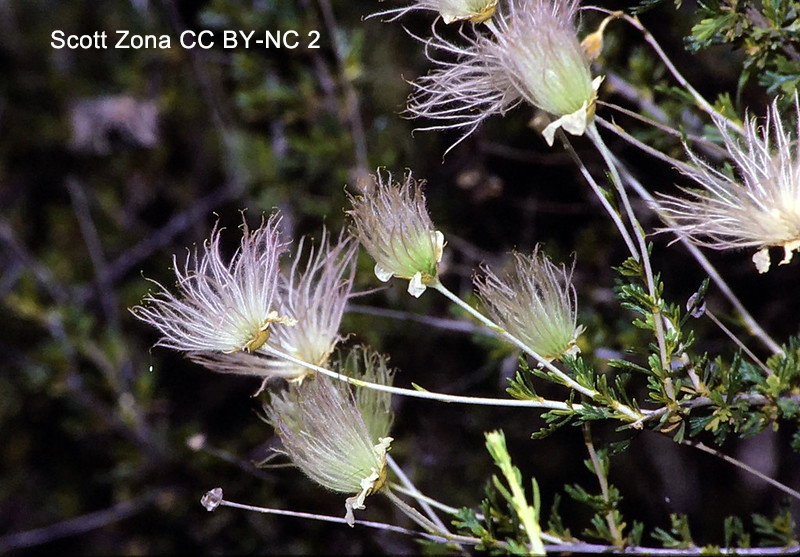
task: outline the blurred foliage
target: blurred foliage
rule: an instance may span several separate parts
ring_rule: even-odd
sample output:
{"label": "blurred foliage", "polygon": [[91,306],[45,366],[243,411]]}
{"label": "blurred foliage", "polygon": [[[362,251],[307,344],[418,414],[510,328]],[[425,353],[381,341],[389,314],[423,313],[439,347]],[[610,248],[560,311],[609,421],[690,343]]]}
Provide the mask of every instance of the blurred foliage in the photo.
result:
{"label": "blurred foliage", "polygon": [[[198,502],[204,491],[222,485],[228,498],[242,503],[340,515],[342,499],[311,484],[296,470],[257,467],[277,444],[260,418],[256,379],[215,376],[163,350],[150,348],[157,337],[127,313],[149,288],[142,275],[170,284],[171,256],[204,239],[215,221],[234,229],[225,239],[233,250],[240,209],[253,221],[279,207],[288,235],[318,234],[322,223],[335,230],[344,226],[345,184],[350,191],[378,165],[428,178],[429,209],[449,241],[442,277],[455,292],[468,296],[472,271],[480,261],[500,262],[511,247],[524,251],[543,241],[554,259],[578,258],[575,276],[587,331],[583,357],[569,363],[570,369],[613,397],[622,396],[615,362],[623,357],[649,367],[648,354],[627,352],[647,338],[647,316],[635,326],[614,300],[614,271],[624,260],[624,247],[564,152],[548,149],[529,126],[530,110],[518,109],[501,122],[489,122],[442,161],[454,135],[410,134],[415,124],[401,117],[410,79],[428,71],[421,44],[404,31],[424,36],[431,22],[422,14],[408,15],[400,25],[362,18],[384,6],[375,2],[97,1],[12,0],[0,3],[0,293],[3,315],[0,385],[0,552],[30,551],[50,554],[289,553],[361,554],[417,552],[418,543],[400,535],[223,509],[209,515]],[[393,454],[424,492],[451,505],[477,508],[492,462],[482,450],[483,432],[502,426],[522,477],[538,477],[542,509],[554,509],[549,528],[557,534],[592,530],[604,537],[593,492],[575,486],[558,506],[563,484],[587,485],[595,479],[583,465],[585,446],[572,427],[531,442],[531,432],[552,424],[555,415],[397,400]],[[619,497],[612,510],[636,517],[666,545],[720,541],[720,524],[731,514],[759,513],[752,523],[760,539],[783,544],[797,535],[778,493],[709,458],[645,432],[626,452],[605,455]],[[657,5],[640,17],[698,88],[711,98],[737,91],[729,110],[763,110],[769,95],[798,87],[797,2],[706,2],[697,15],[690,6]],[[674,338],[675,353],[690,345],[704,363],[695,370],[714,403],[701,414],[664,413],[664,428],[687,423],[700,438],[712,436],[745,461],[765,454],[772,475],[790,486],[800,483],[798,456],[786,450],[794,432],[768,427],[776,417],[797,421],[800,410],[779,396],[797,390],[800,349],[795,339],[786,342],[786,356],[766,361],[775,374],[764,381],[707,320],[696,320],[693,338]],[[454,393],[500,395],[516,372],[518,355],[481,334],[422,327],[410,316],[464,317],[435,297],[410,300],[401,284],[357,298],[342,331],[391,354],[401,383]],[[600,65],[625,79],[606,86],[600,96],[700,133],[706,120],[672,89],[663,67],[629,27],[611,26]],[[796,264],[755,277],[747,254],[710,254],[762,325],[782,340],[798,332]],[[667,300],[687,300],[704,278],[681,249],[656,235],[654,248]],[[115,35],[122,28],[134,34],[172,37],[169,49],[53,49],[51,33]],[[222,48],[220,32],[224,30],[297,30],[303,42],[316,29],[321,49]],[[680,177],[612,139],[612,150],[628,159],[651,190],[669,190]],[[756,421],[724,395],[733,383],[771,401]],[[487,525],[463,510],[461,525],[487,540],[511,537],[516,519]],[[511,387],[523,395],[563,396],[559,387],[521,374]],[[181,48],[177,38],[184,30],[216,32],[217,44],[211,50]],[[650,385],[636,369],[628,369],[629,390],[664,401],[663,382]],[[751,521],[725,520],[725,540],[745,546]],[[363,518],[404,523],[385,502],[374,501]],[[630,282],[617,289],[634,312],[650,303]],[[637,137],[679,156],[679,138],[657,143],[654,134],[630,124]],[[372,264],[364,257],[359,266],[358,290],[373,290]],[[633,433],[595,425],[603,441],[628,441]],[[710,288],[706,303],[724,316],[731,308]],[[77,141],[76,116],[91,123],[89,142]],[[489,489],[482,512],[503,506],[503,495]],[[580,139],[575,146],[595,170],[600,163]],[[158,110],[157,128],[148,128],[148,102]],[[640,540],[644,525],[632,522],[629,539]],[[680,322],[677,302],[660,309]],[[725,437],[764,431],[748,442]],[[643,225],[651,231],[656,220],[643,212]],[[586,28],[598,23],[587,11]]]}

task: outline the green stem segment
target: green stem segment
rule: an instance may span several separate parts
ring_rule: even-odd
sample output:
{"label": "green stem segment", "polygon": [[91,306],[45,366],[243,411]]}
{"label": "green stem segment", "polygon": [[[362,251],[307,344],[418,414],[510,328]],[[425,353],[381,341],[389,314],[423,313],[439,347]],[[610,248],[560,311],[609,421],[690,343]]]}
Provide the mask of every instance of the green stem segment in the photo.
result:
{"label": "green stem segment", "polygon": [[[589,421],[582,425],[585,446],[589,455],[591,464],[599,483],[602,496],[608,506],[611,502],[606,472],[595,449],[591,434],[591,427]],[[608,510],[605,516],[606,523],[608,527],[615,545],[618,547],[623,547],[624,543],[621,532],[618,528],[613,510]]]}
{"label": "green stem segment", "polygon": [[[541,537],[541,528],[539,524],[539,496],[537,484],[533,480],[533,505],[529,505],[522,487],[519,469],[513,466],[507,448],[503,431],[494,431],[485,434],[486,440],[486,447],[505,478],[510,490],[505,495],[514,509],[528,537],[530,555],[545,555],[546,553]],[[495,477],[495,486],[499,487]]]}

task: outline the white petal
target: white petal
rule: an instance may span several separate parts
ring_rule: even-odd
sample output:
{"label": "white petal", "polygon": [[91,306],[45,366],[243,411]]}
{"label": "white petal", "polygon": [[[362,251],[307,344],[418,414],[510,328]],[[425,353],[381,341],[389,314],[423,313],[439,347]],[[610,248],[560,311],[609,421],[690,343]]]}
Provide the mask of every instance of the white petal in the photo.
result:
{"label": "white petal", "polygon": [[444,236],[442,232],[438,230],[434,232],[435,236],[436,246],[436,262],[439,263],[442,257],[444,244]]}
{"label": "white petal", "polygon": [[763,248],[752,256],[752,260],[756,267],[759,273],[765,273],[769,270],[770,266],[770,258],[768,248]]}
{"label": "white petal", "polygon": [[787,243],[783,246],[785,251],[783,260],[778,264],[782,265],[787,264],[791,261],[793,256],[793,252],[800,249],[800,240],[795,240],[795,241]]}
{"label": "white petal", "polygon": [[467,17],[449,13],[439,12],[445,24],[449,24],[456,21],[467,19]]}
{"label": "white petal", "polygon": [[379,439],[379,443],[372,448],[378,456],[382,457],[387,454],[390,446],[394,439],[391,437],[383,437]]}
{"label": "white petal", "polygon": [[346,513],[345,518],[348,525],[353,527],[355,519],[353,511],[366,509],[364,503],[367,496],[372,490],[380,475],[374,469],[370,475],[370,476],[361,480],[360,483],[361,491],[357,494],[346,499],[345,502]]}
{"label": "white petal", "polygon": [[422,293],[426,290],[426,286],[422,282],[422,276],[421,272],[417,272],[412,278],[409,282],[408,293],[416,298],[420,297]]}
{"label": "white petal", "polygon": [[392,278],[393,274],[392,272],[382,267],[377,263],[374,268],[374,272],[377,278],[382,282],[386,282]]}
{"label": "white petal", "polygon": [[549,124],[542,132],[544,138],[548,145],[548,146],[552,146],[554,141],[554,135],[556,131],[560,126],[560,119]]}
{"label": "white petal", "polygon": [[576,111],[570,114],[565,115],[552,122],[544,129],[542,133],[548,145],[552,146],[554,139],[554,135],[557,129],[561,128],[573,135],[583,135],[587,126],[588,104],[586,100],[581,107]]}

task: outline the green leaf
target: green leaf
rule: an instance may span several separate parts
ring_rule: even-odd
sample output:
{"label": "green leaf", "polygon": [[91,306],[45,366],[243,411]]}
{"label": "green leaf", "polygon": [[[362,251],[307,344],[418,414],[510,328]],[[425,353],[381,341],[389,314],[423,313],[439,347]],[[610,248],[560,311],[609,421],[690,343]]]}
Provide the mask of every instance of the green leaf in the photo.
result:
{"label": "green leaf", "polygon": [[792,517],[789,505],[786,503],[772,521],[763,515],[755,514],[752,517],[756,533],[760,536],[759,545],[764,546],[782,546],[787,547],[798,544],[794,535],[795,529],[795,523]]}
{"label": "green leaf", "polygon": [[695,546],[691,534],[688,522],[688,518],[685,514],[670,514],[671,526],[669,532],[661,528],[656,528],[652,536],[666,548],[673,549],[688,549]]}

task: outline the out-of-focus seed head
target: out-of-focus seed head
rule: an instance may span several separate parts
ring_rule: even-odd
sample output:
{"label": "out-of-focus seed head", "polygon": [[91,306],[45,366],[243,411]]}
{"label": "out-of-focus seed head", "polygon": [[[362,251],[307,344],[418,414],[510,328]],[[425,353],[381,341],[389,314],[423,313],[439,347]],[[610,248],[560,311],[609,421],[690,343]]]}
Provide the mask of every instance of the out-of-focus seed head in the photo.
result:
{"label": "out-of-focus seed head", "polygon": [[[265,409],[268,421],[272,424],[282,441],[285,450],[295,465],[313,480],[332,491],[353,495],[345,500],[346,518],[351,527],[354,522],[353,510],[364,508],[365,497],[382,489],[386,479],[386,454],[392,440],[388,435],[392,420],[388,396],[361,392],[364,388],[354,393],[347,384],[337,382],[325,376],[317,375],[300,384],[291,384],[287,391],[274,395]],[[385,360],[365,349],[358,348],[336,361],[341,373],[352,372],[364,379],[391,382],[391,375],[385,365]]]}
{"label": "out-of-focus seed head", "polygon": [[[311,248],[304,268],[300,263],[303,255],[305,239],[301,240],[294,262],[288,273],[281,275],[279,282],[279,312],[294,319],[298,324],[293,327],[277,327],[269,341],[269,345],[298,359],[320,366],[325,366],[336,345],[341,339],[339,331],[346,304],[352,288],[355,269],[354,258],[358,244],[350,238],[341,235],[335,244],[330,241],[324,229],[318,250]],[[275,366],[285,374],[293,369],[299,379],[310,372],[307,368],[303,368],[285,360],[276,359]]]}
{"label": "out-of-focus seed head", "polygon": [[520,340],[532,350],[547,360],[555,360],[578,351],[576,340],[583,330],[577,323],[577,305],[575,289],[572,283],[572,270],[552,263],[537,247],[530,256],[514,252],[512,261],[506,271],[497,276],[487,265],[482,268],[483,276],[477,276],[474,281],[479,296],[493,319],[507,331]]}
{"label": "out-of-focus seed head", "polygon": [[[759,248],[752,258],[757,270],[762,273],[768,271],[770,264],[769,247],[781,247],[785,250],[781,264],[789,263],[794,252],[800,249],[800,123],[794,137],[784,129],[776,99],[772,105],[765,125],[760,127],[756,118],[747,119],[743,138],[734,133],[724,119],[718,117],[715,122],[724,140],[728,154],[735,167],[736,176],[731,176],[714,167],[686,148],[694,167],[684,171],[701,189],[684,189],[685,197],[661,195],[656,208],[670,221],[665,229],[688,238],[698,245],[720,250],[750,247]],[[795,94],[795,109],[800,122],[800,102]]]}
{"label": "out-of-focus seed head", "polygon": [[375,261],[375,273],[378,279],[385,282],[393,276],[409,280],[408,292],[418,298],[425,290],[427,285],[437,280],[444,243],[443,234],[435,229],[427,211],[421,181],[415,181],[409,171],[400,183],[393,181],[391,173],[379,171],[373,178],[374,186],[365,194],[349,198],[353,207],[348,213],[352,218],[351,231]]}
{"label": "out-of-focus seed head", "polygon": [[[350,377],[373,383],[384,385],[392,385],[394,376],[394,369],[389,368],[389,357],[379,353],[367,346],[359,346],[354,347],[347,351],[340,351],[334,359],[333,370]],[[391,407],[391,394],[386,392],[368,388],[357,388],[354,393],[357,404],[372,439],[376,439],[388,436],[394,419],[394,414]]]}

